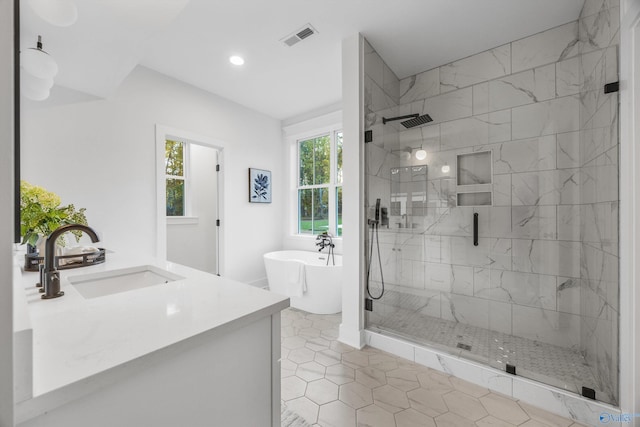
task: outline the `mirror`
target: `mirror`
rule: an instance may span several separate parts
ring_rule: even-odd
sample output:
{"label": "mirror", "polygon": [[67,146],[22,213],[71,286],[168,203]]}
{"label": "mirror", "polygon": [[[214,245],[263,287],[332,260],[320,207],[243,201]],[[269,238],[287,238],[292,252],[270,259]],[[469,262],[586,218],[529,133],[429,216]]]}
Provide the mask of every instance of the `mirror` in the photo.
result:
{"label": "mirror", "polygon": [[416,165],[412,166],[400,167],[391,168],[391,196],[389,228],[418,228],[422,226],[423,218],[427,213],[427,173],[428,169],[427,165]]}

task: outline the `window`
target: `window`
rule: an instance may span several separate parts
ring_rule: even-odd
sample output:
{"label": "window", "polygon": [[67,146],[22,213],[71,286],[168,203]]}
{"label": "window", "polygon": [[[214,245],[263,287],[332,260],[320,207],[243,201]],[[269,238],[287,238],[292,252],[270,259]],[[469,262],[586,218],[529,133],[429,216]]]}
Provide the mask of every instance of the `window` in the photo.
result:
{"label": "window", "polygon": [[315,235],[326,231],[337,236],[342,236],[342,132],[338,131],[308,139],[298,140],[298,154],[297,158],[298,174],[297,186],[298,204],[298,234],[308,234]]}
{"label": "window", "polygon": [[178,141],[166,140],[165,149],[165,165],[166,187],[166,216],[186,216],[186,187],[187,183],[186,176],[186,172],[187,144]]}

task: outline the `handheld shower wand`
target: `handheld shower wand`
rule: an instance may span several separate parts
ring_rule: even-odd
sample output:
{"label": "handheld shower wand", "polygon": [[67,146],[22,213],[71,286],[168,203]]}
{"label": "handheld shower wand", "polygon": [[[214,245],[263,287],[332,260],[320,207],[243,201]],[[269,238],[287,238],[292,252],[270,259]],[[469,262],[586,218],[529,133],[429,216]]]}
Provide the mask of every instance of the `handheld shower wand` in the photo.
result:
{"label": "handheld shower wand", "polygon": [[[384,294],[384,280],[381,259],[378,231],[380,223],[381,199],[377,197],[375,208],[374,219],[368,221],[371,228],[371,241],[367,271],[366,290],[369,297],[375,300],[381,299]],[[379,296],[372,296],[370,289],[370,274],[373,255],[374,236],[376,243],[381,282],[381,291]]]}

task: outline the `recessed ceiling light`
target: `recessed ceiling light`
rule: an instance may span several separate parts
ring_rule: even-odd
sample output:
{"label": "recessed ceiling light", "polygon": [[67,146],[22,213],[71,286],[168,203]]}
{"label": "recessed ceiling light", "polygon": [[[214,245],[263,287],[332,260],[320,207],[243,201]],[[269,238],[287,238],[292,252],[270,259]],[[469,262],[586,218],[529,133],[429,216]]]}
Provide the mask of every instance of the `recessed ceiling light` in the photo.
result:
{"label": "recessed ceiling light", "polygon": [[231,56],[229,59],[229,60],[232,64],[237,65],[239,66],[244,64],[244,62],[245,62],[243,58],[239,56]]}

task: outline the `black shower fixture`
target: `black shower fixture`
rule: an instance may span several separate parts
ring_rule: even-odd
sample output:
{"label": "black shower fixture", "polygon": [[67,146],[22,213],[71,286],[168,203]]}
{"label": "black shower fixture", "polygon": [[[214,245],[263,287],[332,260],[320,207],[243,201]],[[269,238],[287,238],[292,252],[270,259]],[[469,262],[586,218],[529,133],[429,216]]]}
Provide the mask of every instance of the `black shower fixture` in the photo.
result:
{"label": "black shower fixture", "polygon": [[407,129],[424,124],[434,121],[429,114],[420,115],[417,113],[413,114],[395,117],[389,118],[382,117],[383,125],[390,121],[405,120],[401,124]]}
{"label": "black shower fixture", "polygon": [[429,114],[424,114],[426,115],[419,116],[412,119],[401,122],[401,123],[404,127],[408,129],[411,128],[424,124],[428,123],[433,121]]}
{"label": "black shower fixture", "polygon": [[386,118],[384,117],[382,118],[383,124],[386,124],[387,122],[400,120],[407,119],[414,119],[419,117],[419,114],[415,113],[417,114],[412,114],[394,117],[390,118]]}

